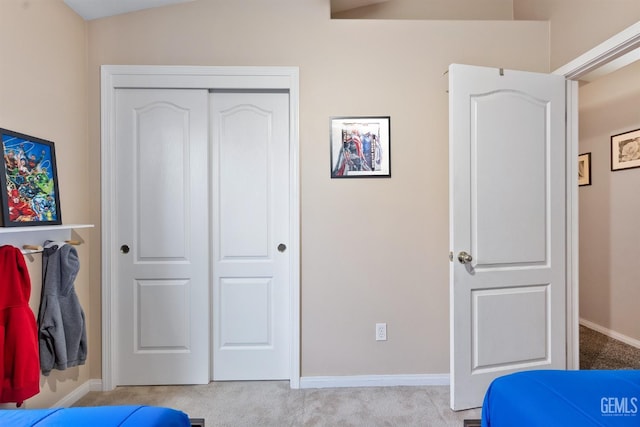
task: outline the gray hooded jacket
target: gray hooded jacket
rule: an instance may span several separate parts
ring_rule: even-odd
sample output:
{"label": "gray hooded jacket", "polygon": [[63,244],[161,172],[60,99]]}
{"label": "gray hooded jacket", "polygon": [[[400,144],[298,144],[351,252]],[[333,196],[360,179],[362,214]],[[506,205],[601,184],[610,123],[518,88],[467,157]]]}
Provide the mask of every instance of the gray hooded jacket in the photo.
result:
{"label": "gray hooded jacket", "polygon": [[86,363],[87,346],[85,316],[74,288],[74,282],[79,270],[79,259],[75,248],[63,242],[46,242],[43,254],[43,273],[42,294],[38,317],[40,365],[41,371],[46,377],[52,369],[62,370]]}

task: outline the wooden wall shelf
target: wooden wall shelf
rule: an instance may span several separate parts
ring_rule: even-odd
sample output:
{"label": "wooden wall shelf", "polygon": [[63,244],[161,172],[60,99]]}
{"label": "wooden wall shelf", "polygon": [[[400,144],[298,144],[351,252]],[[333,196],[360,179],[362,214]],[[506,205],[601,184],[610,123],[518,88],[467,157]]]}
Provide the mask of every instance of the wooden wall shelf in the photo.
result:
{"label": "wooden wall shelf", "polygon": [[72,224],[66,225],[61,225],[32,226],[20,227],[0,227],[0,245],[11,245],[22,249],[23,254],[27,254],[41,252],[37,249],[24,249],[24,246],[42,246],[45,240],[62,241],[66,241],[71,240],[72,231],[78,229],[93,228],[94,224]]}

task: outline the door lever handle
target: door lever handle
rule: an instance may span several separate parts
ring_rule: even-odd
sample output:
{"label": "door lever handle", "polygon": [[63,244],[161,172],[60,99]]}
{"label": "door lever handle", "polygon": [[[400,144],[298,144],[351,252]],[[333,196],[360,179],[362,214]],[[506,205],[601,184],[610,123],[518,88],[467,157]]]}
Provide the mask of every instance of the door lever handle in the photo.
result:
{"label": "door lever handle", "polygon": [[466,264],[471,263],[473,259],[471,255],[464,251],[461,251],[458,255],[458,261],[462,264]]}

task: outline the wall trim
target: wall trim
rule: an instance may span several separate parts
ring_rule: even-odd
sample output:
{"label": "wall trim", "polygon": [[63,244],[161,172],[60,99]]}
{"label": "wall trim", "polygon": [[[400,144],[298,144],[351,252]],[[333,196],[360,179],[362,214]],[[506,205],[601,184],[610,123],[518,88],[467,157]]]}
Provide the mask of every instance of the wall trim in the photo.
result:
{"label": "wall trim", "polygon": [[103,390],[102,379],[93,379],[89,381],[90,383],[90,390],[88,390],[92,392],[95,391],[102,392]]}
{"label": "wall trim", "polygon": [[552,74],[558,74],[563,75],[568,79],[577,80],[595,70],[619,58],[640,47],[640,21],[639,21],[581,55],[563,66],[555,70]]}
{"label": "wall trim", "polygon": [[635,339],[602,326],[582,318],[580,318],[580,324],[588,328],[596,331],[606,336],[617,340],[634,347],[640,349],[640,340]]}
{"label": "wall trim", "polygon": [[404,386],[450,386],[450,375],[448,374],[429,374],[407,375],[368,375],[346,376],[322,376],[300,377],[300,389],[325,388],[364,387],[381,387]]}
{"label": "wall trim", "polygon": [[82,384],[51,406],[52,407],[70,407],[77,402],[91,391],[102,391],[102,379],[91,379]]}
{"label": "wall trim", "polygon": [[567,154],[567,228],[566,236],[567,246],[567,325],[567,369],[579,369],[579,229],[579,219],[577,173],[577,163],[573,159],[577,158],[579,144],[578,139],[578,80],[589,73],[604,66],[636,49],[640,49],[640,21],[624,30],[586,52],[563,66],[555,70],[552,74],[564,76],[568,81],[566,86],[567,110],[567,132],[566,136]]}

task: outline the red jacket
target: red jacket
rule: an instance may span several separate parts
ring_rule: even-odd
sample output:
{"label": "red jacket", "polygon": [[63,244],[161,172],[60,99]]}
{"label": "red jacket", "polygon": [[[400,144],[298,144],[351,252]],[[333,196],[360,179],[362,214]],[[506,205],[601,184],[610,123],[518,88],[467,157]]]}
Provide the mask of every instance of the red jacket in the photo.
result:
{"label": "red jacket", "polygon": [[19,405],[25,400],[39,393],[39,363],[37,329],[34,315],[28,304],[31,291],[31,283],[24,258],[20,250],[12,246],[0,246],[0,399],[0,403],[15,402]]}

